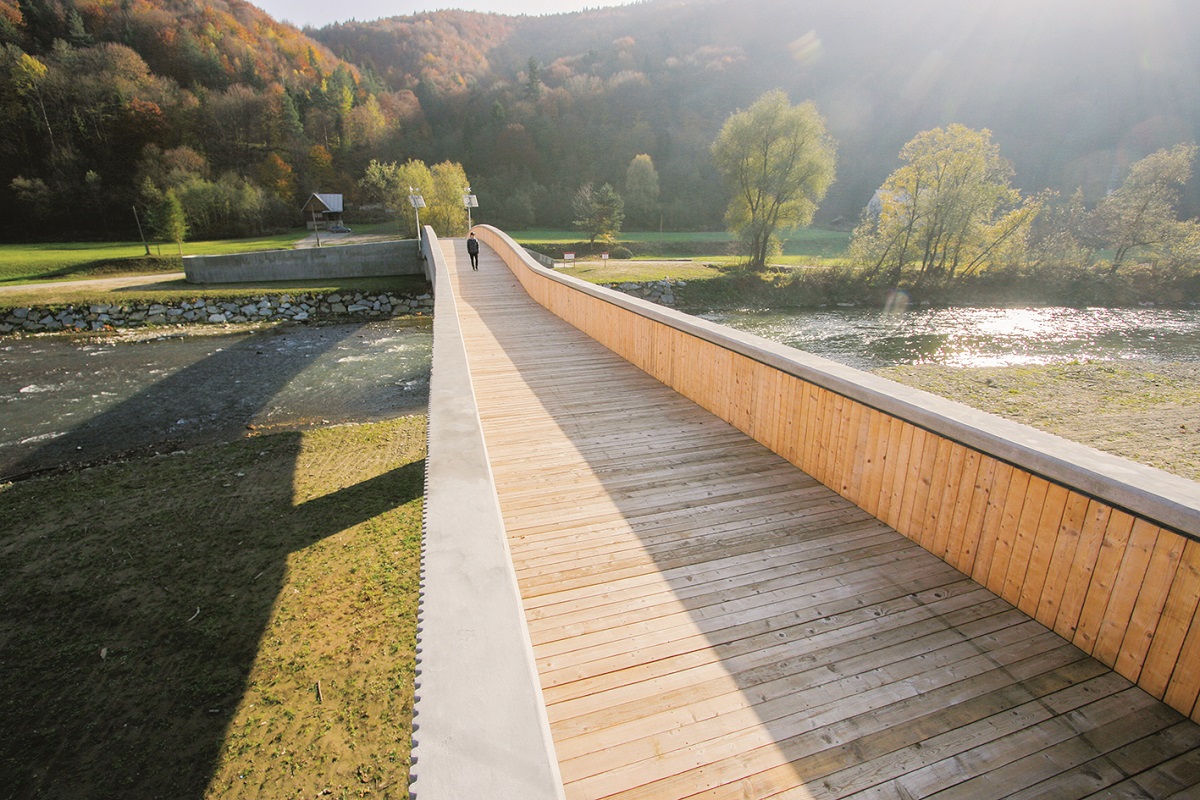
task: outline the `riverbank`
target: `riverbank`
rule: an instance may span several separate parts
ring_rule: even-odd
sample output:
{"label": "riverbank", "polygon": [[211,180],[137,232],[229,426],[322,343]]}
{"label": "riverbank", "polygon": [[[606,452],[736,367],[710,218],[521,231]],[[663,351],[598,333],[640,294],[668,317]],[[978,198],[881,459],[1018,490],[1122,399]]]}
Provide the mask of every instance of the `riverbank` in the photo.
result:
{"label": "riverbank", "polygon": [[990,367],[956,367],[937,365],[906,365],[874,370],[876,374],[1102,450],[1200,482],[1200,363],[1124,360],[1026,366]]}

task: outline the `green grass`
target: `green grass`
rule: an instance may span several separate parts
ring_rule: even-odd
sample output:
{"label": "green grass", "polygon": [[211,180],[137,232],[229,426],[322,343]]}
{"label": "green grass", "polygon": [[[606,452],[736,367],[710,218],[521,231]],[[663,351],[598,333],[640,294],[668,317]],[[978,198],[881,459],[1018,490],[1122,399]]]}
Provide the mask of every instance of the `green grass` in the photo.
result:
{"label": "green grass", "polygon": [[87,798],[158,797],[204,798],[354,796],[407,798],[425,443],[425,417],[406,417],[386,422],[274,434],[196,448],[170,457],[148,457],[0,486],[0,596],[4,619],[6,702],[0,704],[0,725],[21,735],[0,736],[0,770],[5,776],[6,796]]}
{"label": "green grass", "polygon": [[[151,244],[152,258],[146,259],[144,246],[139,242],[79,242],[64,243],[0,244],[0,284],[10,285],[18,283],[69,280],[91,277],[108,277],[121,274],[151,274],[155,272],[179,270],[178,251],[174,245]],[[307,235],[306,231],[295,230],[286,234],[249,239],[184,242],[183,255],[215,255],[275,249],[288,249]]]}
{"label": "green grass", "polygon": [[[589,269],[579,268],[578,274],[588,280],[606,281],[611,280],[639,280],[658,279],[668,275],[673,278],[695,280],[711,277],[743,263],[744,259],[736,254],[735,238],[725,231],[701,232],[628,232],[606,247],[610,250],[623,246],[633,252],[634,260],[657,261],[670,260],[672,264],[661,264],[647,270],[633,266],[609,264],[600,277],[592,277]],[[849,240],[849,233],[809,228],[796,231],[784,241],[782,254],[770,260],[773,266],[791,267],[832,266],[844,264]],[[533,229],[512,234],[519,243],[533,250],[557,257],[564,251],[579,249],[581,261],[588,262],[596,257],[582,254],[595,251],[582,242],[578,231],[545,229]]]}
{"label": "green grass", "polygon": [[[711,256],[724,256],[735,239],[726,231],[676,232],[634,232],[622,232],[613,246],[636,244],[641,245],[639,257],[650,258],[672,252],[681,245],[709,245]],[[784,242],[784,256],[806,256],[837,257],[843,255],[849,242],[849,233],[809,228],[795,231]],[[532,229],[510,232],[514,239],[535,249],[539,245],[569,245],[581,242],[581,235],[579,231],[547,229]],[[654,253],[654,245],[662,245],[661,253]]]}
{"label": "green grass", "polygon": [[723,270],[711,264],[696,260],[669,261],[613,260],[606,261],[589,261],[579,262],[576,266],[563,269],[564,273],[569,274],[592,283],[639,282],[657,281],[667,278],[686,281],[705,280],[716,278],[724,274]]}

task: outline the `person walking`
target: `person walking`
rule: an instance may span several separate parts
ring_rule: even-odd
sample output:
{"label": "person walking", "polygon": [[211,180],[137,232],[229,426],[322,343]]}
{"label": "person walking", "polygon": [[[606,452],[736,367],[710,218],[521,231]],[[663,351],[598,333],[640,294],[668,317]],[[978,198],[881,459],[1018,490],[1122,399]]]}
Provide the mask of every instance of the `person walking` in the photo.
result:
{"label": "person walking", "polygon": [[472,270],[478,270],[478,263],[479,243],[475,236],[475,232],[471,232],[467,241],[467,251],[469,255],[472,267]]}

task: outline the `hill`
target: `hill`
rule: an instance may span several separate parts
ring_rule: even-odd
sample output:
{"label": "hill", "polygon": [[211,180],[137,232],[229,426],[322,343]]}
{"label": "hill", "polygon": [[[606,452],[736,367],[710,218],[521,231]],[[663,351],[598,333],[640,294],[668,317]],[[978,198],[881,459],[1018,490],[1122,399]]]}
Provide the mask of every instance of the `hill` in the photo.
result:
{"label": "hill", "polygon": [[[470,175],[495,176],[496,192],[525,184],[534,196],[552,196],[556,179],[575,185],[588,178],[622,184],[626,164],[640,151],[652,154],[675,224],[719,220],[719,192],[707,167],[707,148],[726,117],[771,88],[784,88],[795,101],[815,99],[840,147],[839,177],[824,206],[823,219],[853,219],[897,161],[898,149],[918,132],[953,122],[992,130],[1003,154],[1015,164],[1017,185],[1026,190],[1083,188],[1092,201],[1102,196],[1129,163],[1155,149],[1195,138],[1200,115],[1200,54],[1191,43],[1200,32],[1200,7],[1185,0],[1013,0],[973,3],[950,0],[759,0],[652,0],[629,6],[562,15],[475,20],[488,31],[477,37],[464,29],[461,12],[334,26],[311,33],[349,62],[369,63],[395,87],[411,87],[425,103],[438,153],[464,159]],[[420,48],[394,49],[386,59],[380,40],[451,27],[465,35],[426,36]],[[1200,189],[1188,195],[1187,214],[1200,213]],[[540,68],[531,85],[530,60]],[[369,52],[355,43],[373,41]]]}
{"label": "hill", "polygon": [[[299,222],[296,210],[310,191],[343,191],[353,204],[356,183],[370,159],[462,162],[481,201],[480,217],[508,226],[567,224],[574,190],[587,180],[623,188],[628,165],[637,154],[650,154],[662,186],[662,216],[628,221],[649,227],[710,228],[720,226],[725,199],[707,154],[726,117],[774,87],[817,103],[839,145],[839,173],[817,220],[848,226],[897,162],[900,147],[920,131],[955,122],[991,131],[1023,191],[1083,189],[1093,203],[1121,179],[1128,164],[1161,147],[1195,139],[1200,117],[1200,7],[1187,0],[1015,0],[969,3],[953,0],[651,0],[626,6],[534,18],[447,11],[296,30],[241,0],[0,0],[0,186],[0,234],[13,238],[79,234],[127,236],[134,230],[130,207],[155,191],[183,194],[194,235],[252,233]],[[1193,182],[1182,208],[1189,217],[1200,213],[1200,183]]]}

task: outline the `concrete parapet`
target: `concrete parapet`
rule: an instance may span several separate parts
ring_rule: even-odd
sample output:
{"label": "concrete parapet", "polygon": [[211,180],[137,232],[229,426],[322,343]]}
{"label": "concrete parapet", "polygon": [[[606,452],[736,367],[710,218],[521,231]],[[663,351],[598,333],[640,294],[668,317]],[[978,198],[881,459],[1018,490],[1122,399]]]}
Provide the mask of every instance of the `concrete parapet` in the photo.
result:
{"label": "concrete parapet", "polygon": [[419,275],[423,273],[418,243],[414,240],[405,240],[290,250],[276,250],[224,255],[189,256],[183,259],[187,282],[201,284],[337,279],[402,275]]}

